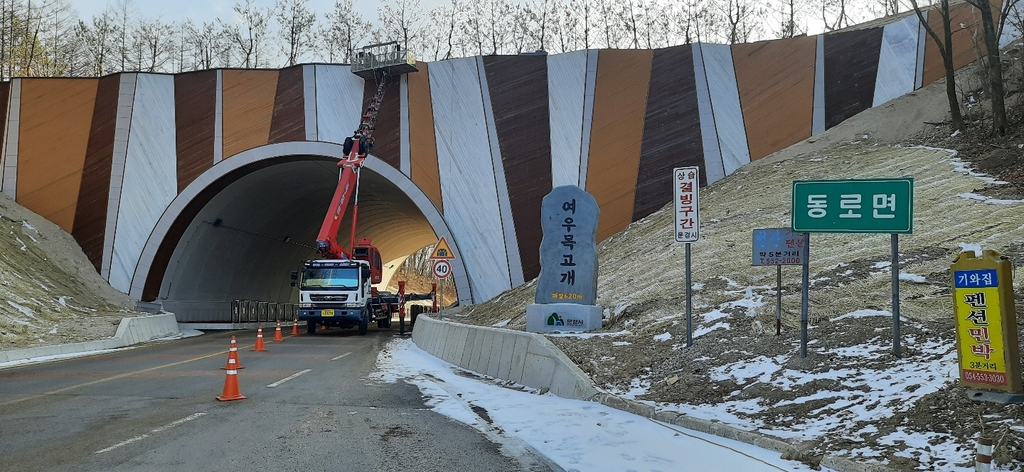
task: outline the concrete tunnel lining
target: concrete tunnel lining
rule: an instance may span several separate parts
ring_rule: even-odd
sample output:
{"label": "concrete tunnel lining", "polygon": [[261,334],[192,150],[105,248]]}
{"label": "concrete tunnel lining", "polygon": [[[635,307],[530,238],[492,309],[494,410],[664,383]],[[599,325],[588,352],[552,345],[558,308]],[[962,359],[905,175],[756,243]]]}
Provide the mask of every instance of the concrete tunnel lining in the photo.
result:
{"label": "concrete tunnel lining", "polygon": [[[202,311],[223,310],[224,306],[200,308],[204,304],[228,303],[247,294],[258,294],[281,301],[294,301],[287,274],[302,260],[316,257],[313,244],[337,181],[336,161],[342,157],[342,145],[320,142],[292,142],[267,145],[248,150],[218,163],[191,183],[170,203],[147,241],[132,280],[130,295],[141,301],[159,279],[159,297],[168,311],[180,310],[179,321],[202,315]],[[444,236],[451,244],[457,258],[453,264],[453,274],[461,303],[473,302],[469,279],[456,241],[438,209],[408,177],[376,157],[370,156],[363,162],[358,237],[372,237],[386,262],[407,254]],[[338,239],[341,244],[348,246],[348,221],[344,221]],[[222,220],[218,227],[212,223],[218,218]]]}

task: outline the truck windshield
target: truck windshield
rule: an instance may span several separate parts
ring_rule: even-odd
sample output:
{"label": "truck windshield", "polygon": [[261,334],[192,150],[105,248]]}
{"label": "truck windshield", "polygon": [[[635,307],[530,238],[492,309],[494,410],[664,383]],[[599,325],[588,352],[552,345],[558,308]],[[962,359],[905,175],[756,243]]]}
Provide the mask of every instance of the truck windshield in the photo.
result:
{"label": "truck windshield", "polygon": [[307,268],[303,274],[300,289],[333,289],[337,290],[354,289],[358,288],[358,268]]}

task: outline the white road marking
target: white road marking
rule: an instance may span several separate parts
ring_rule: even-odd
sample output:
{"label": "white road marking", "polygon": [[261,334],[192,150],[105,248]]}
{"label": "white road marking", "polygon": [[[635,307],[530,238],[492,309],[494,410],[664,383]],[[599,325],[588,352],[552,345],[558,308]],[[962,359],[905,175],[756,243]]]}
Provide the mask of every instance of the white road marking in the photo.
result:
{"label": "white road marking", "polygon": [[[163,426],[153,429],[150,433],[159,433],[167,430],[184,423],[194,420],[207,414],[203,411],[175,421]],[[143,434],[126,440],[104,449],[99,450],[95,452],[96,454],[105,453],[121,447],[150,437],[150,434]]]}
{"label": "white road marking", "polygon": [[286,382],[306,373],[310,372],[313,369],[305,369],[294,374],[290,376],[276,382],[265,386],[268,388],[273,388],[278,386]]}
{"label": "white road marking", "polygon": [[331,361],[338,360],[352,354],[352,352],[347,352],[331,359]]}

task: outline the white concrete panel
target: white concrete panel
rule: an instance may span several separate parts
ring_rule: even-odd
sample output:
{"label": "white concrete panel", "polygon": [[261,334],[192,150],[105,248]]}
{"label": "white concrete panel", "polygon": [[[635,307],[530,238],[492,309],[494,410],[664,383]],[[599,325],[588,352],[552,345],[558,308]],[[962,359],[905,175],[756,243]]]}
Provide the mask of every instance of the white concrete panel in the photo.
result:
{"label": "white concrete panel", "polygon": [[103,278],[109,281],[113,252],[119,205],[121,199],[130,127],[137,84],[137,74],[122,74],[120,78],[112,155],[111,170],[104,236],[103,252],[101,264],[101,274]]}
{"label": "white concrete panel", "polygon": [[548,80],[549,117],[552,167],[552,188],[567,185],[579,185],[582,147],[584,98],[587,70],[587,50],[547,56]]}
{"label": "white concrete panel", "polygon": [[308,141],[317,141],[317,117],[316,94],[316,65],[309,64],[303,66],[303,92],[304,106],[305,128],[305,139]]}
{"label": "white concrete panel", "polygon": [[731,49],[729,45],[706,44],[701,47],[708,87],[709,89],[725,175],[729,175],[742,166],[750,162],[749,150],[739,96]]}
{"label": "white concrete panel", "polygon": [[919,19],[914,15],[884,26],[873,102],[872,106],[878,106],[914,90],[917,63]]}
{"label": "white concrete panel", "polygon": [[138,76],[130,128],[122,189],[114,238],[114,246],[109,281],[112,287],[125,292],[129,291],[134,273],[145,245],[164,210],[177,194],[174,83],[173,76],[143,74]]}
{"label": "white concrete panel", "polygon": [[492,158],[476,58],[466,58],[432,63],[429,73],[442,196],[444,203],[444,215],[459,246],[468,272],[474,300],[478,303],[489,299],[511,287],[509,268]]}
{"label": "white concrete panel", "polygon": [[581,158],[579,184],[579,188],[586,188],[586,181],[589,162],[589,151],[591,139],[592,124],[598,60],[599,52],[595,48],[587,51],[586,79],[584,93],[583,124],[581,150]]}
{"label": "white concrete panel", "polygon": [[409,99],[408,78],[407,73],[400,76],[400,169],[403,174],[411,177],[410,131]]}
{"label": "white concrete panel", "polygon": [[703,149],[705,173],[709,184],[721,179],[725,176],[714,113],[708,82],[709,78],[706,69],[703,51],[709,45],[697,43],[692,48],[693,54],[694,72]]}
{"label": "white concrete panel", "polygon": [[217,70],[216,82],[215,105],[214,143],[214,151],[213,166],[223,160],[223,70]]}
{"label": "white concrete panel", "polygon": [[3,175],[0,183],[3,193],[12,199],[16,199],[18,152],[20,127],[21,89],[22,81],[18,78],[11,80],[7,127],[4,138],[3,161],[2,169]]}
{"label": "white concrete panel", "polygon": [[825,132],[825,109],[824,86],[824,35],[817,35],[814,81],[813,109],[812,118],[812,136]]}
{"label": "white concrete panel", "polygon": [[339,143],[344,143],[345,137],[351,137],[354,131],[358,128],[362,109],[364,82],[361,78],[351,73],[349,66],[333,65],[316,65],[315,79],[316,83],[316,119],[318,140]]}
{"label": "white concrete panel", "polygon": [[477,56],[477,67],[486,123],[497,192],[507,256],[509,267],[509,273],[512,286],[517,286],[524,283],[524,278],[518,242],[508,189],[494,117],[484,65],[482,57]]}

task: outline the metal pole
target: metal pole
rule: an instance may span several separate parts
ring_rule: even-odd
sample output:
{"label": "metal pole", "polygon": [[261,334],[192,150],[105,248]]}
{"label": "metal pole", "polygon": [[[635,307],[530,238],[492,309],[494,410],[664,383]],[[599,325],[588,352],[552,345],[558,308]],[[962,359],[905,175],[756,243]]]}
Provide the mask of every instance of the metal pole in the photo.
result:
{"label": "metal pole", "polygon": [[439,303],[437,313],[440,313],[444,308],[443,291],[444,283],[444,279],[439,279]]}
{"label": "metal pole", "polygon": [[805,236],[803,269],[802,273],[801,316],[801,352],[800,357],[804,359],[807,355],[807,339],[808,313],[809,271],[809,233]]}
{"label": "metal pole", "polygon": [[686,243],[685,251],[686,265],[686,337],[686,346],[689,347],[693,345],[692,334],[692,304],[691,297],[692,293],[691,274],[691,243]]}
{"label": "metal pole", "polygon": [[777,315],[776,332],[776,336],[781,335],[781,320],[782,310],[781,277],[782,274],[781,269],[781,265],[777,265]]}
{"label": "metal pole", "polygon": [[899,294],[899,269],[898,246],[898,234],[892,233],[891,237],[892,297],[893,331],[893,352],[896,357],[901,357],[900,336],[900,314],[899,307],[900,303]]}

